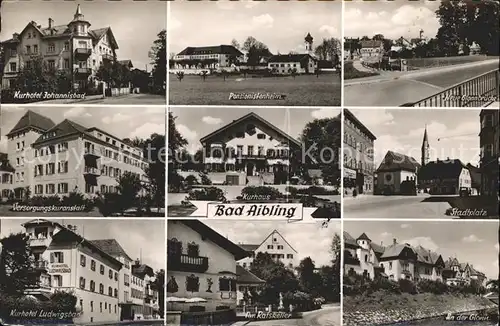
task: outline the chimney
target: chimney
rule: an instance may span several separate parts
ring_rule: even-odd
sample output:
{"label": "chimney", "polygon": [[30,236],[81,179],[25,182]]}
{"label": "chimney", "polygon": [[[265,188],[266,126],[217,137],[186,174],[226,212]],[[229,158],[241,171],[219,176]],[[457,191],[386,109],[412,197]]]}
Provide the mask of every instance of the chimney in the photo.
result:
{"label": "chimney", "polygon": [[141,264],[140,260],[138,257],[135,261],[135,265],[138,266]]}
{"label": "chimney", "polygon": [[393,238],[393,245],[397,244],[397,239],[395,238]]}
{"label": "chimney", "polygon": [[48,25],[49,29],[53,27],[54,20],[52,18],[48,18]]}

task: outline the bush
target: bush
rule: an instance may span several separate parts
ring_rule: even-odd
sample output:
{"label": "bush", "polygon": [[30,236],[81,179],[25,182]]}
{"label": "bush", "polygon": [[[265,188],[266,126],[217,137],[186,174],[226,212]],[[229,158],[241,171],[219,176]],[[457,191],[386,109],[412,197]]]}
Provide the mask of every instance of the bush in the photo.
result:
{"label": "bush", "polygon": [[98,202],[97,206],[100,213],[104,216],[110,216],[116,213],[123,212],[127,205],[123,203],[123,200],[121,195],[117,193],[106,193]]}
{"label": "bush", "polygon": [[417,289],[415,285],[412,281],[405,279],[401,279],[397,282],[399,283],[399,287],[402,293],[416,294],[417,293]]}
{"label": "bush", "polygon": [[190,175],[186,177],[185,180],[186,183],[191,186],[193,185],[197,185],[198,183],[198,182],[197,178],[193,175]]}
{"label": "bush", "polygon": [[444,283],[439,281],[435,281],[426,279],[421,279],[417,284],[417,288],[419,292],[424,292],[436,294],[443,294],[448,292],[448,286]]}
{"label": "bush", "polygon": [[200,183],[203,185],[212,185],[212,182],[208,177],[206,173],[200,172],[199,175],[200,179]]}
{"label": "bush", "polygon": [[339,195],[339,191],[334,189],[330,190],[324,187],[318,186],[313,186],[306,188],[298,189],[298,194],[306,194],[319,196],[320,195],[324,196],[329,195]]}
{"label": "bush", "polygon": [[370,287],[373,291],[381,290],[385,290],[391,293],[400,294],[401,294],[401,292],[400,285],[396,282],[392,280],[386,279],[388,278],[377,277],[376,279],[371,282]]}
{"label": "bush", "polygon": [[184,201],[182,201],[182,205],[190,205],[190,201],[194,200],[213,201],[226,203],[227,200],[224,194],[223,190],[216,187],[208,187],[205,188],[193,190],[186,196]]}
{"label": "bush", "polygon": [[278,189],[272,187],[264,186],[248,186],[242,189],[241,194],[244,199],[250,199],[254,198],[259,201],[262,201],[262,199],[270,200],[274,200],[285,197]]}

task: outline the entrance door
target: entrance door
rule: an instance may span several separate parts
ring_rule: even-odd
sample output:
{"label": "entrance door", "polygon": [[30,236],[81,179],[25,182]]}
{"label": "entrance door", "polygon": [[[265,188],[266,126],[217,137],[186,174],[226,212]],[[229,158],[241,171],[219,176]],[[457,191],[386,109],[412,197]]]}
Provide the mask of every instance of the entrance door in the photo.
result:
{"label": "entrance door", "polygon": [[253,176],[254,168],[254,164],[252,163],[247,163],[247,176]]}

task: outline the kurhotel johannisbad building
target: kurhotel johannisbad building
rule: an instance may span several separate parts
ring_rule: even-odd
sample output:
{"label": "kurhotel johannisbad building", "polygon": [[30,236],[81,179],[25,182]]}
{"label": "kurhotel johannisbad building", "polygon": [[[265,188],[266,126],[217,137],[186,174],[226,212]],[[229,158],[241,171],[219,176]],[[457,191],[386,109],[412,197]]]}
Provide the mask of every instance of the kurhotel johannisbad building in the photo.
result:
{"label": "kurhotel johannisbad building", "polygon": [[40,283],[38,287],[30,289],[26,292],[40,300],[48,300],[49,295],[55,291],[72,291],[77,298],[77,310],[82,313],[75,319],[75,323],[107,322],[125,320],[145,319],[157,317],[158,311],[158,292],[155,288],[151,267],[143,264],[138,260],[134,262],[126,253],[115,239],[89,240],[79,234],[75,227],[41,219],[36,219],[22,224],[30,238],[29,243],[32,250],[36,269],[40,279]]}
{"label": "kurhotel johannisbad building", "polygon": [[125,172],[137,174],[143,183],[147,183],[148,179],[145,173],[147,162],[141,149],[133,146],[128,142],[95,127],[86,127],[67,119],[57,124],[47,117],[31,111],[27,111],[7,134],[7,158],[9,167],[4,167],[1,171],[2,176],[0,186],[2,198],[23,198],[28,187],[32,196],[40,196],[67,195],[71,192],[78,192],[90,197],[94,196],[98,193],[117,192],[117,179]]}
{"label": "kurhotel johannisbad building", "polygon": [[110,27],[91,28],[91,23],[85,18],[79,4],[71,21],[57,25],[52,18],[48,18],[47,25],[43,26],[34,21],[29,22],[22,31],[13,34],[11,39],[2,42],[5,52],[4,72],[1,86],[5,89],[12,88],[19,73],[24,67],[29,68],[33,63],[34,57],[42,57],[48,68],[52,68],[67,71],[71,76],[73,82],[77,89],[85,89],[91,79],[102,64],[110,63],[116,60],[116,52],[118,45]]}

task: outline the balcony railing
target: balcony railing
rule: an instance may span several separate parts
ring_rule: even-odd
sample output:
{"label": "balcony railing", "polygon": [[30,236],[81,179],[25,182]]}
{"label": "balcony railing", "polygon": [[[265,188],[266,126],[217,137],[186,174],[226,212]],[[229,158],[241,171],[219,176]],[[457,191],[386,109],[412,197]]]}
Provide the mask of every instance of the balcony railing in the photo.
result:
{"label": "balcony railing", "polygon": [[77,57],[86,58],[91,55],[91,49],[83,48],[76,48],[75,51],[75,56]]}
{"label": "balcony railing", "polygon": [[100,176],[100,170],[98,168],[90,167],[85,167],[84,170],[84,174],[99,176]]}
{"label": "balcony railing", "polygon": [[48,269],[48,265],[49,265],[48,261],[42,259],[34,262],[33,265],[35,269],[40,269],[44,270]]}
{"label": "balcony railing", "polygon": [[179,254],[175,255],[167,255],[167,265],[169,270],[175,271],[192,272],[203,273],[208,270],[208,257],[192,257],[185,254]]}
{"label": "balcony railing", "polygon": [[32,247],[48,247],[50,244],[51,240],[47,238],[33,238],[29,239],[29,245]]}
{"label": "balcony railing", "polygon": [[112,61],[114,60],[114,56],[113,56],[109,54],[102,54],[102,59],[106,61]]}
{"label": "balcony railing", "polygon": [[497,69],[472,78],[448,88],[440,92],[414,103],[408,104],[402,106],[425,107],[481,107],[486,106],[494,102],[498,101],[498,97],[500,92],[500,70]]}
{"label": "balcony railing", "polygon": [[87,146],[84,150],[84,155],[92,156],[96,157],[100,157],[100,153],[93,148],[89,148]]}
{"label": "balcony railing", "polygon": [[74,71],[75,74],[80,75],[90,75],[92,73],[92,69],[90,68],[76,68]]}

